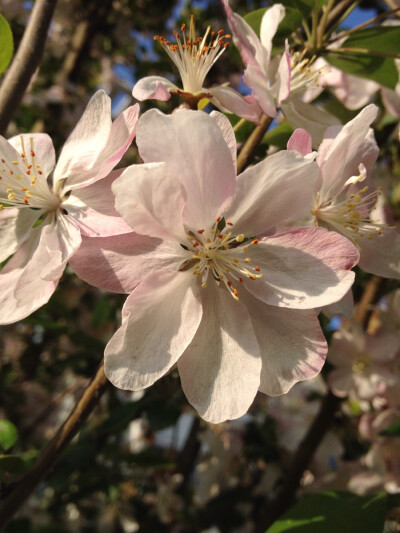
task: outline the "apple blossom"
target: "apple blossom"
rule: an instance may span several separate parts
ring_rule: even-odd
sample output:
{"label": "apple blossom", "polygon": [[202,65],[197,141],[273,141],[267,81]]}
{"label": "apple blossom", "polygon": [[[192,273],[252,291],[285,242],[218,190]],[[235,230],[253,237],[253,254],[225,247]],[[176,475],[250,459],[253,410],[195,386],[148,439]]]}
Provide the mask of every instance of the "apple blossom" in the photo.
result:
{"label": "apple blossom", "polygon": [[[377,114],[377,106],[370,105],[365,108],[351,121],[341,128],[337,127],[328,128],[324,139],[319,148],[316,161],[320,168],[320,176],[310,204],[310,210],[306,223],[334,230],[344,235],[354,242],[361,252],[359,266],[366,271],[383,277],[400,278],[400,233],[385,223],[383,209],[378,213],[377,207],[381,192],[381,188],[376,188],[368,176],[369,171],[376,159],[379,151],[370,126]],[[311,150],[311,139],[309,134],[303,130],[296,130],[288,144],[288,148],[297,150],[304,155]]]}
{"label": "apple blossom", "polygon": [[155,35],[154,39],[160,43],[178,69],[183,86],[182,90],[169,80],[160,76],[151,76],[140,79],[133,88],[133,97],[140,101],[151,99],[165,101],[170,99],[172,94],[179,94],[189,106],[196,109],[199,101],[204,98],[208,98],[216,107],[223,111],[230,112],[254,122],[258,122],[261,115],[259,108],[250,98],[243,97],[236,91],[225,84],[206,89],[203,86],[206,75],[228,46],[231,36],[220,29],[216,34],[208,27],[203,37],[196,37],[194,19],[192,15],[190,23],[188,39],[185,34],[185,23],[181,27],[181,34],[174,30],[176,44],[173,44],[162,36]]}
{"label": "apple blossom", "polygon": [[180,110],[169,116],[151,109],[138,121],[137,144],[144,164],[129,167],[113,184],[117,209],[135,233],[99,239],[85,238],[71,264],[77,274],[88,282],[113,291],[130,293],[123,309],[121,326],[107,345],[105,353],[105,371],[110,380],[120,388],[134,390],[147,388],[177,364],[184,392],[204,419],[215,422],[239,417],[246,412],[258,389],[273,396],[287,392],[295,382],[313,377],[323,366],[326,345],[313,308],[338,300],[347,292],[355,275],[348,270],[358,261],[358,250],[345,238],[320,228],[300,228],[277,234],[273,228],[281,221],[295,220],[304,213],[305,201],[312,192],[318,172],[315,162],[303,158],[294,151],[277,153],[237,176],[235,170],[236,154],[233,131],[227,119],[217,112],[211,116],[198,111]]}
{"label": "apple blossom", "polygon": [[304,53],[298,52],[290,53],[287,42],[283,54],[272,57],[272,42],[279,25],[285,15],[285,7],[281,4],[275,4],[266,11],[261,20],[260,39],[246,21],[232,10],[229,5],[229,0],[221,0],[232,31],[234,41],[240,52],[246,68],[243,77],[243,81],[252,91],[252,96],[265,114],[271,117],[276,117],[280,108],[293,128],[304,127],[312,134],[314,144],[319,143],[327,126],[341,123],[338,119],[322,109],[307,103],[308,97],[312,97],[316,88],[320,86],[321,69],[314,67],[313,62],[307,59]]}
{"label": "apple blossom", "polygon": [[65,144],[55,168],[55,151],[50,137],[45,134],[25,134],[6,140],[0,136],[0,200],[4,205],[0,204],[0,262],[9,259],[0,272],[0,323],[7,324],[24,318],[49,300],[56,287],[68,260],[81,244],[81,234],[93,236],[122,233],[130,230],[111,205],[111,183],[121,172],[109,173],[121,158],[133,139],[139,110],[138,105],[128,108],[112,124],[110,98],[102,91],[98,91],[91,99],[81,119]]}

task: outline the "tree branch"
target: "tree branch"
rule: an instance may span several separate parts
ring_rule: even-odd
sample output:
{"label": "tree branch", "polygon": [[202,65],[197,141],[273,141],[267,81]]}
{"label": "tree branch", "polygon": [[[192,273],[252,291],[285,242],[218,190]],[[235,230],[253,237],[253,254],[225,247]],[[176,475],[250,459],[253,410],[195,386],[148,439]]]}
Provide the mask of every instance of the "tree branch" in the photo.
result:
{"label": "tree branch", "polygon": [[102,361],[95,375],[89,384],[68,418],[48,444],[33,466],[15,485],[13,490],[9,496],[1,503],[0,510],[0,532],[21,507],[44,477],[49,473],[60,458],[64,450],[78,432],[97,404],[100,398],[105,391],[109,383],[104,372],[104,362]]}
{"label": "tree branch", "polygon": [[36,0],[34,4],[30,18],[17,52],[11,65],[5,76],[4,80],[0,89],[0,134],[4,135],[8,125],[15,113],[20,103],[32,77],[41,60],[44,50],[48,29],[56,6],[57,0]]}
{"label": "tree branch", "polygon": [[272,118],[265,115],[263,115],[258,126],[254,129],[244,144],[239,154],[237,161],[237,170],[238,174],[243,171],[246,167],[251,161],[254,155],[254,153],[258,145],[261,141],[265,133],[272,122]]}

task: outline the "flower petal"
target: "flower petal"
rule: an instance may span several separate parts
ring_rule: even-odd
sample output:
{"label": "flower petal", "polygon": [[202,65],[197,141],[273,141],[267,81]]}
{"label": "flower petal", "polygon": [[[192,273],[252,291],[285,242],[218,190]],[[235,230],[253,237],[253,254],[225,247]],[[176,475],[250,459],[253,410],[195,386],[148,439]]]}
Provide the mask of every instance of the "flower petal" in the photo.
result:
{"label": "flower petal", "polygon": [[247,120],[258,124],[262,114],[261,108],[255,103],[250,103],[241,95],[236,91],[230,87],[219,85],[220,86],[213,87],[209,89],[210,94],[214,97],[209,99],[215,106],[225,112],[233,113]]}
{"label": "flower petal", "polygon": [[278,28],[279,24],[283,19],[285,15],[285,7],[281,4],[275,4],[267,10],[263,16],[261,21],[260,32],[260,40],[263,48],[264,54],[264,66],[268,69],[268,64],[271,56],[272,46],[272,42]]}
{"label": "flower petal", "polygon": [[106,177],[86,187],[74,190],[62,204],[62,208],[66,210],[69,216],[73,218],[79,226],[82,235],[93,237],[99,236],[104,237],[131,232],[132,228],[127,224],[116,210],[114,206],[115,198],[112,193],[111,186],[115,180],[121,175],[122,170],[117,170],[112,172]]}
{"label": "flower petal", "polygon": [[178,367],[183,389],[189,401],[204,419],[212,423],[218,423],[230,419],[235,419],[245,414],[254,399],[260,383],[261,360],[258,345],[247,310],[240,302],[236,302],[224,288],[218,288],[211,283],[203,293],[204,308],[202,321],[194,338],[178,362]]}
{"label": "flower petal", "polygon": [[140,101],[144,101],[150,99],[155,99],[161,101],[168,101],[171,97],[170,90],[178,90],[178,87],[164,77],[158,76],[149,76],[141,79],[134,86],[132,93],[133,97]]}
{"label": "flower petal", "polygon": [[[154,109],[145,113],[138,122],[137,141],[140,155],[145,162],[166,162],[169,174],[180,181],[185,189],[187,200],[184,212],[184,220],[186,224],[196,228],[203,228],[220,215],[234,193],[236,172],[232,160],[231,153],[218,126],[213,119],[206,114],[188,110],[178,110],[171,115],[165,115]],[[158,142],[154,142],[156,132]]]}
{"label": "flower petal", "polygon": [[0,210],[0,262],[4,261],[15,252],[22,243],[28,238],[34,223],[41,215],[42,211],[29,209],[8,208]]}
{"label": "flower petal", "polygon": [[122,325],[109,342],[105,351],[105,373],[112,383],[119,388],[131,390],[140,390],[151,385],[172,367],[192,340],[201,321],[202,309],[197,287],[193,282],[193,275],[188,272],[164,273],[153,273],[136,288],[128,298],[124,307],[124,317]]}
{"label": "flower petal", "polygon": [[245,280],[244,285],[252,294],[267,304],[298,309],[307,309],[320,307],[338,301],[350,288],[354,280],[354,273],[348,270],[357,263],[359,256],[357,249],[349,240],[336,233],[320,228],[301,228],[262,239],[249,253],[253,264],[260,267],[263,278],[253,281]]}
{"label": "flower petal", "polygon": [[220,129],[225,141],[229,148],[231,152],[232,159],[235,169],[237,162],[237,143],[235,133],[229,120],[226,116],[221,113],[216,111],[211,111],[210,115],[216,122]]}
{"label": "flower petal", "polygon": [[236,232],[249,236],[255,236],[266,232],[273,227],[295,224],[308,212],[311,198],[319,173],[318,166],[314,162],[304,158],[294,151],[282,151],[271,156],[259,163],[245,170],[237,179],[236,195],[232,205],[228,211],[228,218],[234,222]]}
{"label": "flower petal", "polygon": [[98,91],[89,102],[86,109],[77,125],[65,143],[54,173],[54,188],[58,187],[57,181],[67,178],[64,187],[64,192],[87,185],[104,177],[110,172],[119,161],[133,140],[139,112],[139,104],[127,108],[112,124],[111,117],[111,101],[104,91]]}
{"label": "flower petal", "polygon": [[287,147],[288,150],[295,150],[300,153],[303,157],[312,152],[312,142],[311,135],[305,130],[301,128],[297,128],[288,140]]}
{"label": "flower petal", "polygon": [[70,265],[78,276],[88,283],[105,290],[118,293],[129,293],[148,276],[158,271],[177,272],[180,266],[185,260],[184,251],[177,242],[168,242],[132,233],[107,237],[87,238],[83,237],[81,246],[70,260]]}
{"label": "flower petal", "polygon": [[277,112],[275,99],[270,87],[270,83],[267,76],[256,65],[249,64],[243,74],[243,81],[252,91],[252,95],[260,107],[267,116],[274,118],[277,116]]}
{"label": "flower petal", "polygon": [[383,277],[400,279],[400,233],[393,229],[382,229],[382,235],[376,235],[371,239],[364,238],[359,240],[360,250],[360,258],[359,267],[368,272]]}
{"label": "flower petal", "polygon": [[161,162],[129,166],[114,183],[112,188],[116,199],[116,209],[135,232],[157,238],[162,238],[170,240],[186,240],[182,218],[185,205],[185,192],[183,186],[169,171],[168,164]]}
{"label": "flower petal", "polygon": [[269,395],[278,395],[287,393],[296,382],[312,378],[319,373],[325,361],[327,350],[327,344],[314,311],[286,309],[267,305],[250,295],[241,295],[241,301],[245,303],[249,311],[255,333],[261,350],[262,366],[260,391]]}

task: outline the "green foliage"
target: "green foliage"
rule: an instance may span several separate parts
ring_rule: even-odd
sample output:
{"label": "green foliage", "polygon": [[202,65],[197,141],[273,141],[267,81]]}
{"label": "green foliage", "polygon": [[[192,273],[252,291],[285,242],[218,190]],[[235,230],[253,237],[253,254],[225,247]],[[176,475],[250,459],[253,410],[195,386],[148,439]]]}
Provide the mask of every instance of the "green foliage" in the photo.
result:
{"label": "green foliage", "polygon": [[383,493],[365,496],[359,496],[349,493],[331,491],[307,496],[295,505],[268,529],[266,533],[280,533],[289,532],[298,533],[353,533],[382,533],[384,519],[388,506],[388,496]]}
{"label": "green foliage", "polygon": [[309,16],[314,7],[320,10],[327,0],[283,0],[281,3],[287,7],[292,8],[299,12],[305,19]]}
{"label": "green foliage", "polygon": [[289,139],[293,132],[292,128],[287,121],[283,123],[274,128],[270,130],[265,134],[262,142],[269,145],[277,146],[282,149],[286,149],[287,143]]}
{"label": "green foliage", "polygon": [[[283,46],[284,40],[290,36],[292,32],[296,30],[301,24],[302,17],[299,10],[288,7],[284,18],[279,25],[277,32],[274,38],[274,44],[277,46]],[[261,20],[268,8],[261,8],[245,15],[244,18],[259,37],[260,34]]]}
{"label": "green foliage", "polygon": [[11,422],[7,420],[0,420],[0,446],[5,452],[9,449],[14,445],[18,438],[18,431],[15,425]]}
{"label": "green foliage", "polygon": [[396,422],[383,430],[378,434],[382,436],[395,437],[399,437],[400,435],[400,422]]}
{"label": "green foliage", "polygon": [[13,53],[13,37],[10,26],[5,18],[0,14],[0,74],[4,72],[7,68],[11,60]]}
{"label": "green foliage", "polygon": [[346,39],[342,45],[342,47],[356,48],[363,48],[371,51],[371,53],[378,52],[390,54],[398,54],[400,58],[400,26],[380,26],[378,27],[365,28],[353,33]]}

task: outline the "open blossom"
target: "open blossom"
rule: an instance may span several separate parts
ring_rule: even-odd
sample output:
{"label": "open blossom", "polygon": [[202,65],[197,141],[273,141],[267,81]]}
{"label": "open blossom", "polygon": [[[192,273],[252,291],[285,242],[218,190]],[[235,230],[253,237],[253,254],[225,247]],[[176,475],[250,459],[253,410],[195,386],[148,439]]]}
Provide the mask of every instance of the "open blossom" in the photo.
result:
{"label": "open blossom", "polygon": [[287,42],[284,54],[272,56],[273,38],[285,14],[285,7],[281,4],[275,4],[265,12],[261,22],[260,33],[260,39],[243,18],[233,12],[229,5],[229,0],[222,0],[223,5],[230,25],[235,43],[240,51],[243,62],[246,68],[243,77],[243,81],[252,91],[252,95],[264,113],[271,117],[276,117],[280,108],[293,128],[303,127],[312,134],[314,144],[319,143],[327,126],[340,123],[337,119],[322,109],[310,105],[306,102],[314,96],[314,92],[320,85],[320,79],[321,69],[316,67],[301,52],[290,53]]}
{"label": "open blossom", "polygon": [[130,294],[123,308],[122,325],[107,345],[105,353],[105,371],[110,380],[120,388],[134,390],[147,388],[177,364],[183,388],[189,400],[206,420],[216,422],[239,417],[246,412],[258,390],[273,395],[286,393],[295,382],[313,377],[319,372],[324,361],[326,345],[313,308],[341,299],[352,283],[354,274],[348,270],[358,259],[358,250],[345,238],[320,228],[301,228],[276,234],[273,229],[280,220],[289,222],[303,213],[306,199],[312,192],[318,172],[316,164],[294,152],[281,151],[236,176],[236,141],[229,121],[217,112],[210,116],[199,111],[180,110],[169,116],[151,109],[138,121],[137,142],[143,164],[129,167],[113,184],[117,209],[135,233],[101,239],[85,238],[71,265],[81,278],[103,288]]}
{"label": "open blossom", "polygon": [[395,337],[391,332],[383,332],[372,335],[364,332],[354,323],[351,328],[343,329],[334,333],[328,355],[328,360],[336,367],[328,376],[328,382],[334,393],[339,396],[345,396],[351,391],[355,391],[358,398],[362,400],[372,399],[376,396],[384,394],[387,386],[393,385],[397,382],[393,369],[395,365],[396,355],[400,348],[400,336]]}
{"label": "open blossom", "polygon": [[55,165],[55,151],[50,137],[45,134],[27,134],[14,137],[8,141],[0,136],[0,200],[6,207],[0,206],[0,261],[10,259],[0,272],[0,323],[7,324],[22,319],[48,301],[55,289],[69,259],[81,244],[81,234],[94,236],[123,233],[130,230],[112,206],[111,183],[121,172],[110,173],[132,141],[138,116],[138,104],[124,111],[112,124],[110,98],[102,91],[98,91],[91,99],[81,119],[65,144],[51,178],[51,174]]}
{"label": "open blossom", "polygon": [[205,89],[203,85],[206,76],[211,68],[228,46],[231,36],[222,30],[215,33],[208,27],[203,37],[196,37],[194,19],[192,15],[191,19],[188,36],[185,35],[185,23],[181,27],[181,33],[174,31],[176,43],[172,43],[163,37],[158,35],[154,37],[162,46],[178,69],[183,87],[179,88],[169,80],[160,76],[151,76],[143,78],[137,82],[133,89],[133,97],[140,101],[151,99],[165,101],[170,99],[172,94],[179,94],[193,109],[201,99],[207,98],[222,111],[230,112],[254,122],[258,122],[261,112],[256,104],[252,102],[250,98],[243,97],[236,91],[224,84]]}
{"label": "open blossom", "polygon": [[[319,148],[316,161],[320,168],[320,176],[312,198],[307,223],[337,231],[352,240],[360,250],[360,259],[359,266],[366,271],[380,276],[400,279],[400,233],[385,222],[383,210],[377,211],[377,205],[381,192],[380,188],[376,188],[368,176],[370,169],[377,157],[379,152],[370,126],[376,117],[378,107],[371,105],[365,108],[351,121],[341,128],[337,127],[328,128],[323,141]],[[296,130],[288,144],[288,148],[296,149],[303,155],[311,152],[311,137],[304,131]]]}

